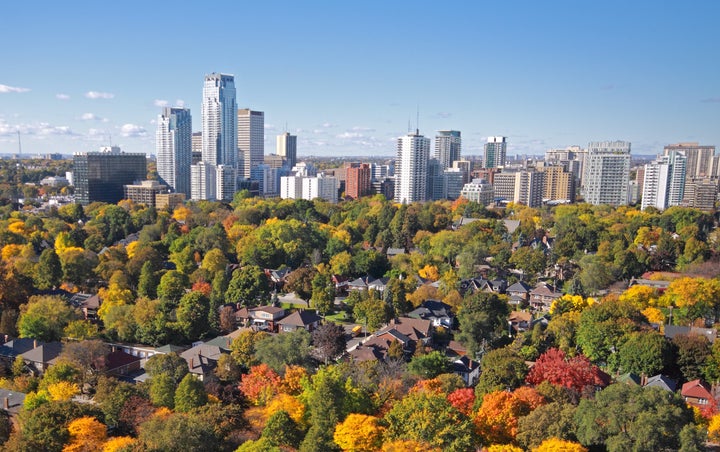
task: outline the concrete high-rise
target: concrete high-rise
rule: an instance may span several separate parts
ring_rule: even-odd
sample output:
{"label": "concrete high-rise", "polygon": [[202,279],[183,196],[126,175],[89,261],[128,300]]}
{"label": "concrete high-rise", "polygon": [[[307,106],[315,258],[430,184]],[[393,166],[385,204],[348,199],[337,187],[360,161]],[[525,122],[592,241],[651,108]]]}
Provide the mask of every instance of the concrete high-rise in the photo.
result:
{"label": "concrete high-rise", "polygon": [[426,200],[427,172],[430,147],[430,139],[423,136],[416,129],[416,133],[408,135],[398,138],[397,145],[397,155],[395,167],[395,201],[399,203],[409,203]]}
{"label": "concrete high-rise", "polygon": [[291,134],[286,132],[276,137],[276,154],[282,156],[286,159],[289,168],[294,167],[297,162],[297,136]]}
{"label": "concrete high-rise", "polygon": [[507,141],[506,137],[498,136],[489,137],[484,147],[484,153],[483,168],[493,168],[502,167],[506,164]]}
{"label": "concrete high-rise", "polygon": [[201,161],[191,167],[191,200],[215,200],[217,187],[216,184],[216,176],[217,166]]}
{"label": "concrete high-rise", "polygon": [[657,160],[645,165],[641,207],[643,210],[651,206],[663,211],[668,207],[681,205],[685,194],[686,167],[687,159],[683,152],[671,150],[664,155],[660,156]]}
{"label": "concrete high-rise", "polygon": [[668,155],[673,151],[680,151],[686,156],[686,172],[687,178],[693,180],[711,178],[716,178],[718,175],[718,170],[715,155],[715,146],[700,145],[696,142],[687,142],[667,145],[664,149],[664,155]]}
{"label": "concrete high-rise", "polygon": [[237,117],[236,94],[233,75],[213,73],[205,76],[202,106],[202,161],[212,165],[223,165],[236,166],[237,158]]}
{"label": "concrete high-rise", "polygon": [[244,165],[241,176],[244,178],[250,178],[252,168],[264,162],[264,113],[260,111],[255,111],[248,109],[241,109],[237,111],[237,147],[238,153],[242,155],[244,160]]}
{"label": "concrete high-rise", "polygon": [[185,108],[165,107],[157,119],[156,142],[157,171],[162,183],[168,186],[172,192],[185,194],[188,198],[191,193],[191,181],[190,168],[192,164],[192,121],[190,110]]}
{"label": "concrete high-rise", "polygon": [[439,131],[435,138],[435,143],[434,158],[438,160],[443,170],[450,168],[456,160],[460,160],[461,154],[461,131],[447,130],[445,131]]}
{"label": "concrete high-rise", "polygon": [[85,205],[95,201],[99,201],[114,204],[121,200],[124,194],[124,186],[146,179],[147,173],[147,160],[145,154],[122,152],[118,146],[102,147],[100,152],[93,152],[75,153],[73,159],[73,176],[75,188],[75,199],[77,203]]}
{"label": "concrete high-rise", "polygon": [[345,195],[350,198],[357,199],[363,196],[370,194],[372,189],[371,182],[371,169],[369,163],[349,163],[346,169],[346,182]]}
{"label": "concrete high-rise", "polygon": [[627,205],[631,155],[630,157],[631,143],[623,141],[607,141],[603,142],[589,142],[587,153],[583,167],[582,188],[582,193],[586,202],[595,205],[606,204],[616,206]]}

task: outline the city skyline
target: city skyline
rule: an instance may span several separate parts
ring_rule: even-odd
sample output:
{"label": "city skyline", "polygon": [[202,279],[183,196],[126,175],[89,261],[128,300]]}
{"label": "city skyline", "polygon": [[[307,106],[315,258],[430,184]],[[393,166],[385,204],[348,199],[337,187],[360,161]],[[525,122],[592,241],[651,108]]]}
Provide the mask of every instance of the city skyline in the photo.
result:
{"label": "city skyline", "polygon": [[[236,75],[237,106],[265,112],[265,148],[273,150],[276,136],[286,131],[298,136],[299,156],[393,156],[397,138],[416,128],[429,138],[441,130],[459,130],[463,137],[463,155],[479,155],[488,136],[508,136],[508,155],[544,153],[546,149],[606,140],[632,141],[633,154],[656,155],[669,143],[690,142],[720,145],[720,82],[717,78],[720,41],[713,32],[720,5],[710,2],[666,4],[612,1],[596,4],[515,2],[511,4],[461,3],[445,9],[425,1],[410,5],[367,2],[355,10],[344,4],[284,3],[229,5],[222,17],[194,2],[169,8],[132,1],[117,5],[87,4],[80,13],[65,5],[42,1],[31,11],[16,2],[4,6],[4,15],[12,18],[0,32],[3,42],[10,43],[0,52],[4,63],[0,71],[0,153],[18,153],[17,131],[20,130],[23,154],[87,152],[112,142],[128,152],[155,153],[155,121],[164,106],[186,106],[193,114],[193,131],[199,132],[202,92],[198,87],[205,73],[220,72]],[[678,24],[692,24],[693,33],[667,33]],[[430,33],[438,23],[452,24],[448,33]],[[161,39],[168,41],[159,51],[147,50]],[[207,36],[215,36],[212,47]]]}

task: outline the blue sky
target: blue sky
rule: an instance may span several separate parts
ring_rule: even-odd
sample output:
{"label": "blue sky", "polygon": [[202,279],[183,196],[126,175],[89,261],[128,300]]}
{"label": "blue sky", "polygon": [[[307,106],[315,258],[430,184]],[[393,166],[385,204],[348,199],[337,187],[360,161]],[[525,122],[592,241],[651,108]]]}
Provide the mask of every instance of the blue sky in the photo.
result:
{"label": "blue sky", "polygon": [[223,2],[175,1],[46,1],[24,2],[9,0],[0,9],[0,154],[17,152],[17,128],[22,132],[23,153],[93,151],[110,140],[127,151],[154,153],[155,120],[162,104],[182,103],[191,109],[195,130],[200,130],[200,109],[203,75],[212,72],[232,73],[236,78],[238,106],[265,111],[267,154],[274,151],[275,136],[286,129],[298,135],[298,155],[394,155],[395,139],[415,125],[418,106],[420,132],[431,137],[444,128],[463,131],[463,154],[480,154],[487,135],[508,135],[509,154],[542,154],[546,149],[603,140],[631,140],[634,154],[656,154],[665,144],[686,141],[720,145],[720,2],[714,1],[436,1],[227,1]]}

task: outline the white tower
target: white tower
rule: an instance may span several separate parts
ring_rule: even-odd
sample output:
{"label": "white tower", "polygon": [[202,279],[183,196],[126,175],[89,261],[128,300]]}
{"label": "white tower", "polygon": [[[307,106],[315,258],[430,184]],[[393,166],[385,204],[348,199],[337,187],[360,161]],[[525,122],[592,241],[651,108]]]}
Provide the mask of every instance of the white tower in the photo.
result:
{"label": "white tower", "polygon": [[286,158],[288,168],[293,168],[297,161],[297,136],[291,134],[286,132],[277,136],[276,143],[276,154]]}
{"label": "white tower", "polygon": [[596,205],[606,204],[615,206],[627,204],[631,155],[630,155],[631,143],[622,141],[606,141],[604,142],[592,142],[588,144],[588,149],[583,168],[583,195],[586,202]]}
{"label": "white tower", "polygon": [[192,120],[189,108],[165,107],[158,117],[156,135],[157,172],[160,178],[172,191],[185,194],[188,199],[191,195],[191,178],[190,169],[192,162]]}
{"label": "white tower", "polygon": [[454,161],[460,160],[461,152],[461,131],[450,130],[448,131],[439,131],[437,136],[435,138],[435,149],[434,158],[439,161],[443,170],[447,169],[452,167]]}
{"label": "white tower", "polygon": [[416,134],[411,134],[398,138],[397,147],[397,155],[395,171],[396,178],[395,195],[396,202],[403,203],[411,203],[417,201],[425,201],[426,197],[427,178],[429,153],[430,149],[430,139],[423,136],[416,130]]}
{"label": "white tower", "polygon": [[250,178],[252,168],[264,162],[264,113],[260,111],[255,111],[248,109],[241,109],[237,111],[237,152],[244,157],[244,165],[242,177],[246,178]]}

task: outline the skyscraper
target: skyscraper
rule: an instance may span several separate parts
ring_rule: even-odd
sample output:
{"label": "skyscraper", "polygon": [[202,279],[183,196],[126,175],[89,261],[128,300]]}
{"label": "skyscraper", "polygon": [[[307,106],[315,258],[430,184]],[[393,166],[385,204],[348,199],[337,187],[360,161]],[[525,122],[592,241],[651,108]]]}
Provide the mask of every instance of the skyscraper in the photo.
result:
{"label": "skyscraper", "polygon": [[173,192],[182,193],[189,197],[191,193],[191,184],[190,169],[192,162],[192,119],[188,108],[165,107],[158,117],[156,136],[157,171],[162,182],[170,188]]}
{"label": "skyscraper", "polygon": [[582,193],[586,202],[595,205],[606,204],[615,206],[627,204],[631,155],[630,155],[631,143],[622,141],[607,141],[603,142],[590,142],[583,167],[582,188]]}
{"label": "skyscraper", "polygon": [[447,131],[439,131],[435,138],[435,145],[434,158],[439,161],[443,170],[452,167],[454,161],[460,160],[461,152],[461,131],[449,130]]}
{"label": "skyscraper", "polygon": [[489,137],[484,147],[485,152],[483,166],[485,168],[495,168],[504,166],[506,161],[507,141],[506,137],[500,136],[496,136],[492,137]]}
{"label": "skyscraper", "polygon": [[285,157],[289,168],[291,168],[295,166],[297,159],[297,136],[291,134],[287,132],[277,136],[276,147],[276,154]]}
{"label": "skyscraper", "polygon": [[205,76],[202,107],[202,161],[212,165],[225,165],[236,166],[237,158],[237,129],[236,122],[237,118],[236,95],[233,75],[213,73]]}
{"label": "skyscraper", "polygon": [[253,167],[264,162],[264,113],[260,111],[255,111],[248,109],[241,109],[237,111],[237,149],[239,154],[244,156],[244,168],[242,168],[242,177],[249,178]]}
{"label": "skyscraper", "polygon": [[397,145],[397,155],[395,169],[396,184],[395,185],[395,200],[399,203],[411,203],[417,201],[424,201],[426,197],[427,173],[430,145],[430,139],[423,136],[416,129],[416,133],[408,135],[398,138]]}
{"label": "skyscraper", "polygon": [[683,152],[673,150],[669,150],[665,155],[661,156],[656,160],[650,163],[645,165],[641,206],[643,210],[650,206],[663,210],[668,207],[681,205],[685,192],[686,167],[687,159]]}

